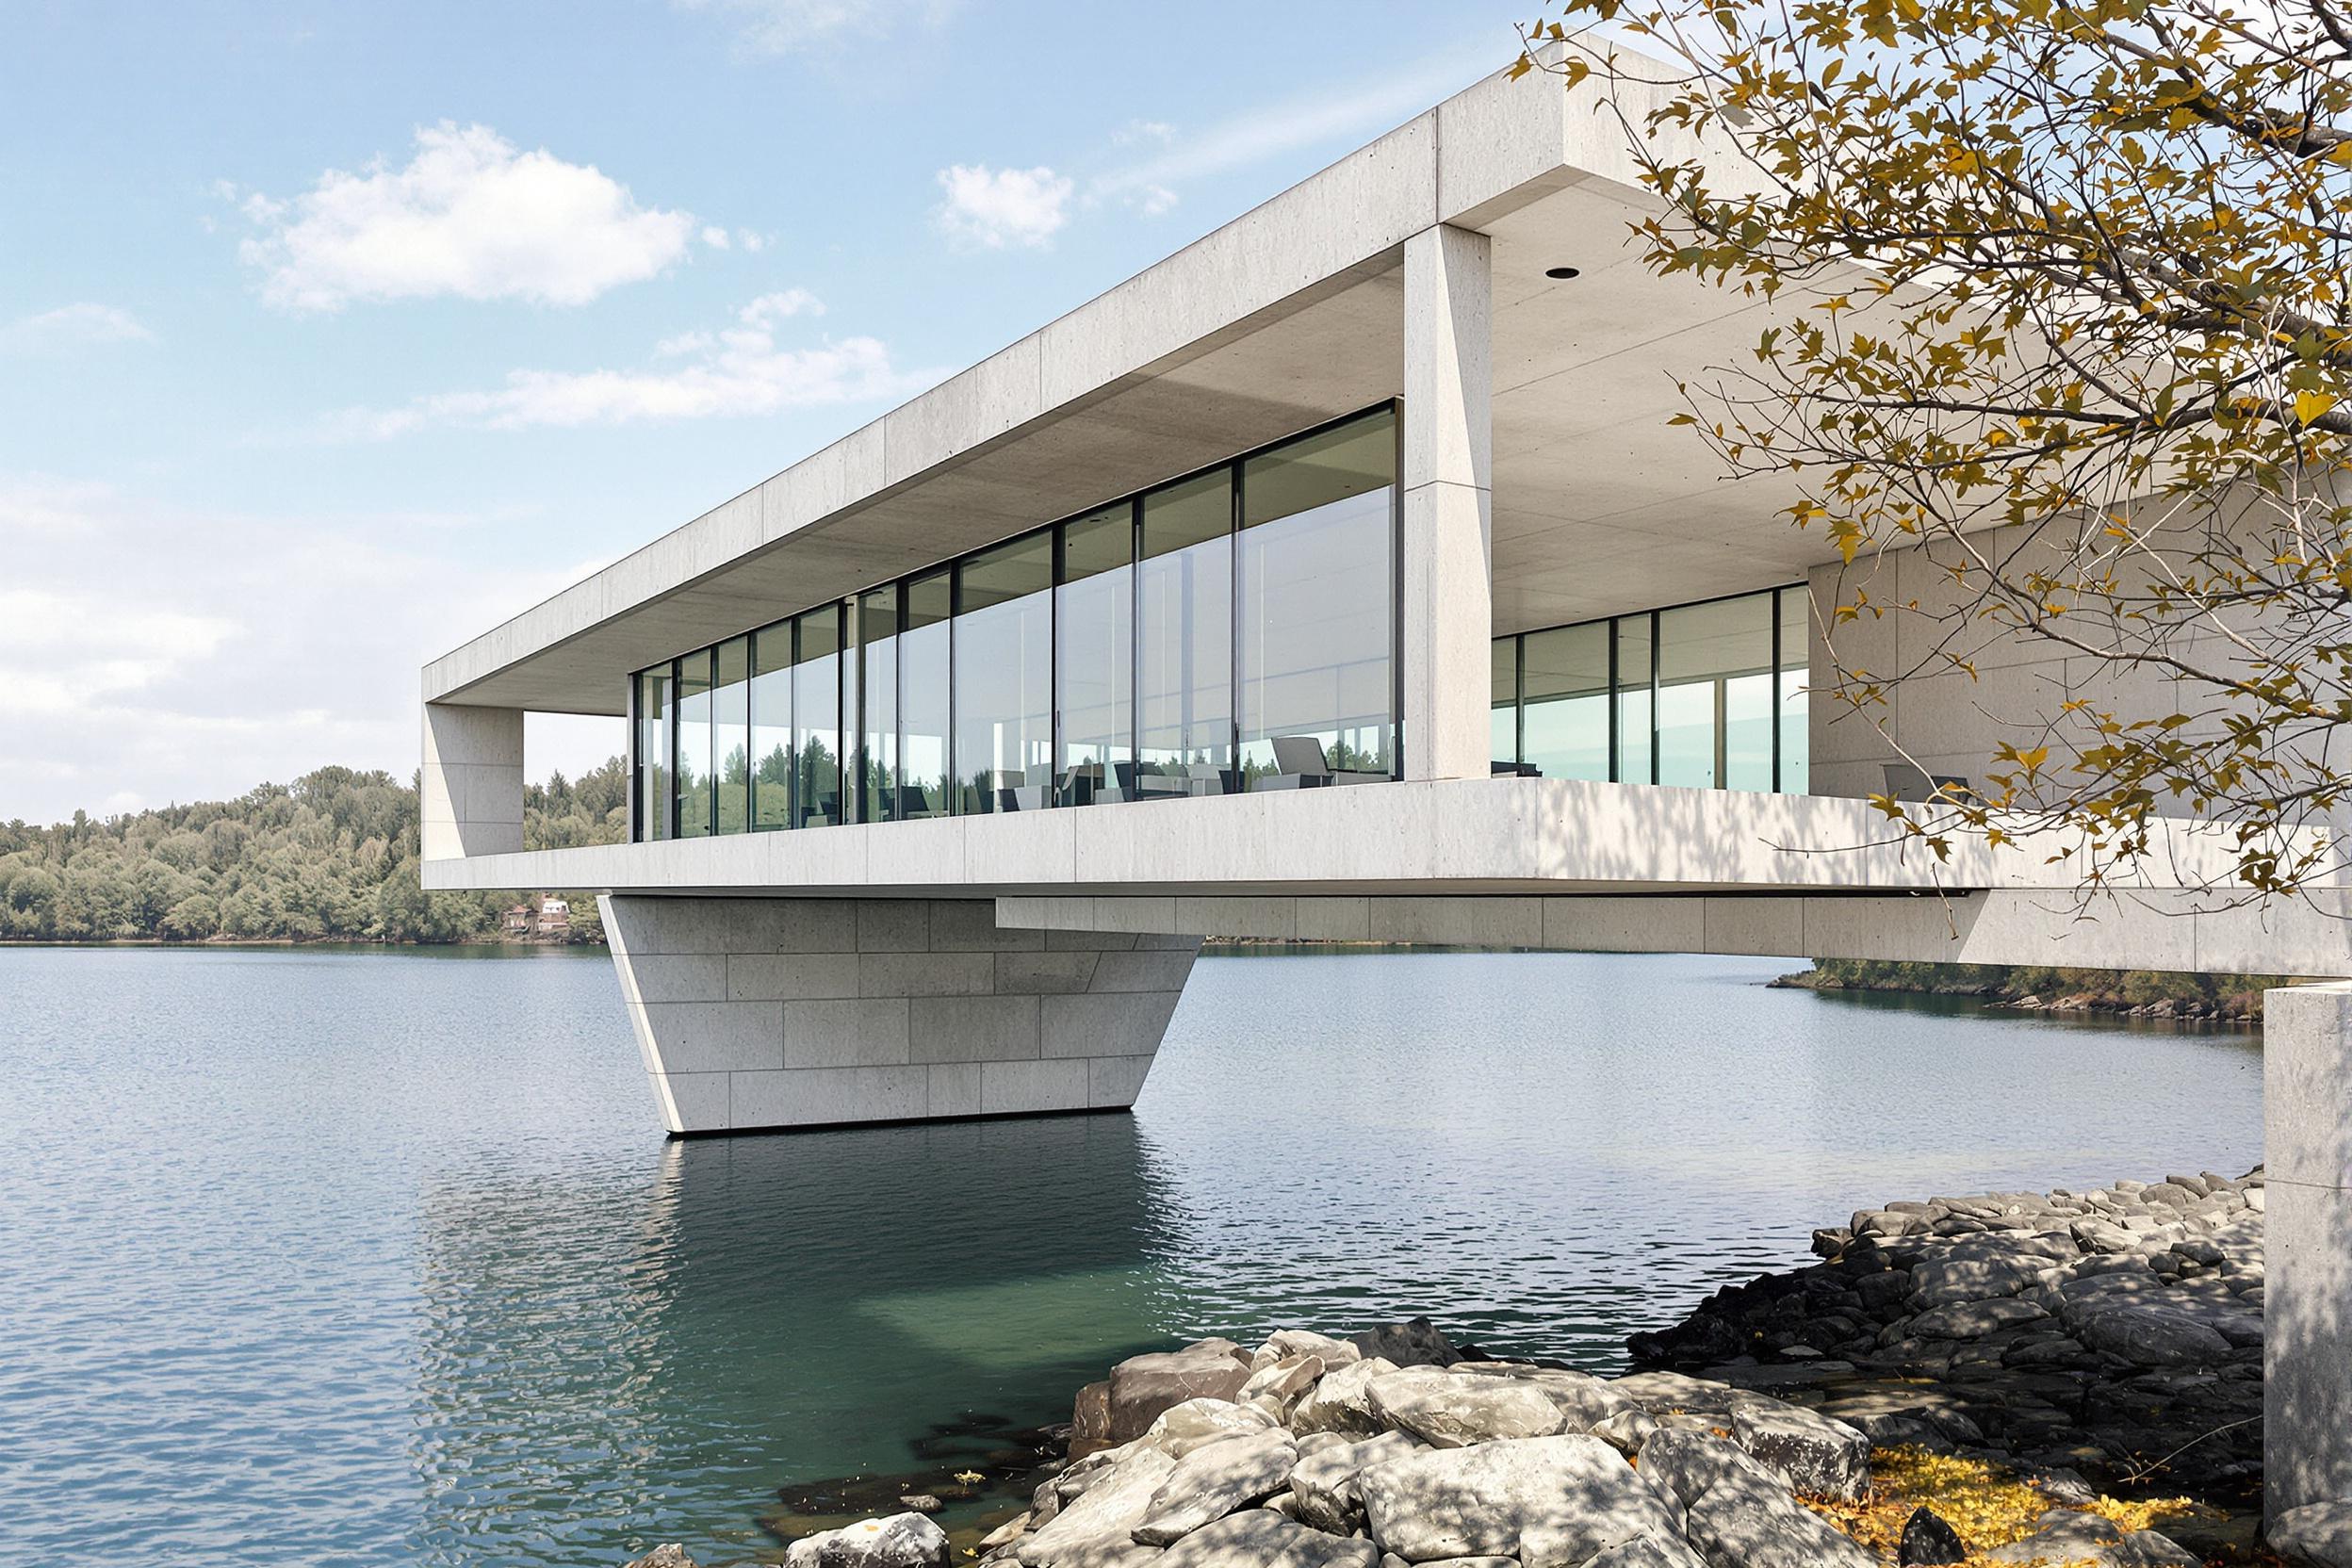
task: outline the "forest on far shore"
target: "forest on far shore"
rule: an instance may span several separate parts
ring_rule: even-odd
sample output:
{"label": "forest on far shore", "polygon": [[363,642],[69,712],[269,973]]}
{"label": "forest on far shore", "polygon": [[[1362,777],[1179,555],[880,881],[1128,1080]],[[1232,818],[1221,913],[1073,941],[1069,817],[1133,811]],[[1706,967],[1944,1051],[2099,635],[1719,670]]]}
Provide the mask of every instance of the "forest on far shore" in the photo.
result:
{"label": "forest on far shore", "polygon": [[[80,811],[69,822],[42,827],[15,820],[0,825],[0,940],[323,941],[443,943],[501,939],[505,913],[526,890],[426,893],[419,886],[418,795],[415,780],[330,765],[283,784],[262,784],[234,800],[177,805],[97,820]],[[617,757],[572,780],[559,773],[525,790],[525,846],[532,850],[619,841],[627,837],[629,775]],[[603,936],[593,898],[572,897],[570,941],[600,942]]]}

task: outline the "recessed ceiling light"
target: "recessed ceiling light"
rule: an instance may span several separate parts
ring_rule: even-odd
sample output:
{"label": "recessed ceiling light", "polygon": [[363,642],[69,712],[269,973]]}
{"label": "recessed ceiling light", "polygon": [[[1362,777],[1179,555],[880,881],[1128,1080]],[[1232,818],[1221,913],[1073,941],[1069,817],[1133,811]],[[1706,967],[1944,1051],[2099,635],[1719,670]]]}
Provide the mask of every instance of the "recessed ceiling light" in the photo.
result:
{"label": "recessed ceiling light", "polygon": [[1572,266],[1560,266],[1547,269],[1544,275],[1548,278],[1556,280],[1566,280],[1577,277],[1580,270]]}

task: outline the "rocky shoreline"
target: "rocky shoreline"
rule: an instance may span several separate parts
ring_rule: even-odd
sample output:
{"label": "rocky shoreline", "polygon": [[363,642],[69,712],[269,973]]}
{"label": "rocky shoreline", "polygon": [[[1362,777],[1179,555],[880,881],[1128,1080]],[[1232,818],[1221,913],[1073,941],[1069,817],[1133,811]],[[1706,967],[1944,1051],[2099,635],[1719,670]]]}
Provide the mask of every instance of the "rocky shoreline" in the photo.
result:
{"label": "rocky shoreline", "polygon": [[791,1568],[943,1568],[953,1560],[1020,1568],[1863,1568],[1885,1563],[2092,1563],[2106,1568],[2270,1562],[2352,1568],[2352,1506],[2296,1511],[2260,1543],[2263,1180],[2260,1169],[2237,1179],[2204,1173],[2082,1192],[2003,1193],[1893,1203],[1815,1233],[1816,1265],[1724,1289],[1675,1327],[1630,1340],[1637,1371],[1609,1379],[1549,1362],[1493,1360],[1419,1319],[1342,1338],[1287,1330],[1250,1348],[1221,1339],[1131,1358],[1078,1394],[1060,1453],[1034,1468],[1034,1489],[978,1540],[956,1543],[918,1506],[804,1535],[786,1549]]}

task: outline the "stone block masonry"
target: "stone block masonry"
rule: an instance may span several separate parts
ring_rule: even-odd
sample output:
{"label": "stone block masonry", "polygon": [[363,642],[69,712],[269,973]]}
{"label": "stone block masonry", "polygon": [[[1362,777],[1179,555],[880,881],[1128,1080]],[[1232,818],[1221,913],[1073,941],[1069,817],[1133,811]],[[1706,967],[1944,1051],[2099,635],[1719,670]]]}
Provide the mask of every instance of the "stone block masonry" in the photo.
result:
{"label": "stone block masonry", "polygon": [[600,900],[609,941],[662,1123],[673,1135],[1129,1108],[1138,1095],[1198,952],[1198,938],[998,928],[992,900],[614,896]]}

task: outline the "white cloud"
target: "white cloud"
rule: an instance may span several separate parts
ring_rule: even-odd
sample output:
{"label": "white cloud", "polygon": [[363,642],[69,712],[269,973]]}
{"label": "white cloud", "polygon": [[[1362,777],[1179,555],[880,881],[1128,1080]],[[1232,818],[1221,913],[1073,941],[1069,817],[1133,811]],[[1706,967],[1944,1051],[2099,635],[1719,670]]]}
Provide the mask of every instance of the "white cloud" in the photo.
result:
{"label": "white cloud", "polygon": [[1137,120],[1113,135],[1115,145],[1158,147],[1158,151],[1090,181],[1087,199],[1123,202],[1152,216],[1169,210],[1185,184],[1301,151],[1324,147],[1341,150],[1400,123],[1494,69],[1499,58],[1489,43],[1477,47],[1426,60],[1407,70],[1319,91],[1228,119],[1195,135],[1180,134],[1163,122]]}
{"label": "white cloud", "polygon": [[52,352],[80,347],[155,341],[155,335],[128,312],[117,307],[90,302],[79,302],[24,317],[0,326],[0,352]]}
{"label": "white cloud", "polygon": [[701,232],[701,237],[704,243],[711,248],[724,251],[730,248],[730,236],[725,228],[713,225],[704,227]]}
{"label": "white cloud", "polygon": [[[11,740],[0,752],[0,820],[62,821],[79,808],[100,812],[237,794],[266,779],[282,782],[328,762],[386,769],[404,780],[417,764],[416,673],[422,662],[570,581],[575,563],[523,573],[485,569],[468,547],[483,517],[464,528],[407,529],[405,517],[328,514],[273,516],[188,511],[104,485],[0,473],[0,547],[13,564],[0,600],[0,719]],[[528,752],[534,775],[560,761],[569,771],[619,748],[622,727],[613,722],[602,747],[584,736],[565,752]]]}
{"label": "white cloud", "polygon": [[628,188],[591,165],[567,163],[544,149],[524,153],[487,126],[444,123],[417,130],[412,161],[397,169],[379,158],[361,173],[329,170],[307,191],[286,200],[249,192],[237,205],[258,233],[241,242],[240,257],[262,274],[261,294],[270,304],[295,311],[334,311],[351,302],[450,296],[478,301],[517,299],[544,304],[580,305],[618,286],[654,277],[684,256],[698,225],[687,213],[640,205]]}
{"label": "white cloud", "polygon": [[1036,248],[1046,246],[1067,220],[1066,208],[1074,188],[1071,180],[1046,167],[993,170],[985,165],[956,165],[940,172],[936,178],[947,196],[937,215],[941,227],[956,241],[996,250],[1015,245]]}
{"label": "white cloud", "polygon": [[632,370],[515,370],[497,388],[429,395],[400,408],[349,410],[331,418],[323,433],[331,438],[386,439],[430,427],[453,426],[503,431],[764,415],[803,407],[902,399],[941,379],[937,370],[901,371],[881,341],[863,335],[792,349],[778,345],[776,329],[790,318],[823,314],[823,304],[804,288],[761,295],[742,308],[724,330],[680,334],[656,343],[652,357],[686,364]]}
{"label": "white cloud", "polygon": [[741,47],[747,53],[776,56],[825,53],[856,41],[875,39],[906,29],[935,30],[960,8],[961,0],[672,0],[677,8],[694,10],[713,9],[735,19]]}

